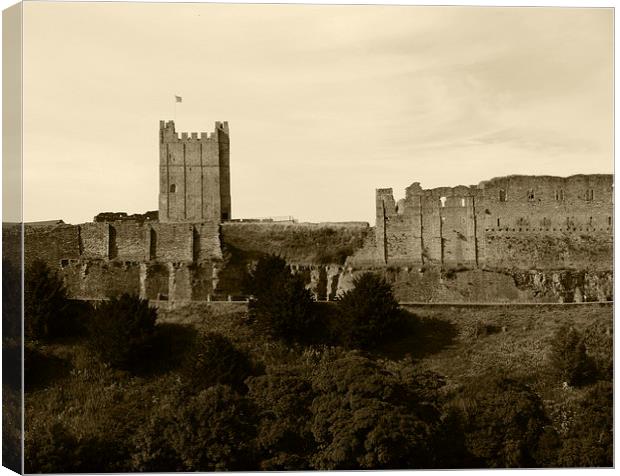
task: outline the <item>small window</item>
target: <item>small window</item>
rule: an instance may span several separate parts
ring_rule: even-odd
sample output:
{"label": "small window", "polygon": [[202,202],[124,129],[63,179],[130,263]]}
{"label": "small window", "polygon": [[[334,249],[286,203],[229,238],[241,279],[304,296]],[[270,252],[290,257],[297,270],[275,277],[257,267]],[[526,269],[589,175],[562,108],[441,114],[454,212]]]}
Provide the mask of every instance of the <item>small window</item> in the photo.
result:
{"label": "small window", "polygon": [[497,221],[497,227],[500,227],[500,218],[498,218]]}
{"label": "small window", "polygon": [[612,217],[608,217],[608,225],[611,226],[612,224]]}
{"label": "small window", "polygon": [[528,193],[527,197],[528,201],[534,201],[535,197],[534,192],[534,190],[529,190]]}
{"label": "small window", "polygon": [[463,197],[461,200],[461,207],[465,207],[465,200]]}
{"label": "small window", "polygon": [[445,207],[446,202],[447,198],[445,197],[440,197],[440,199],[441,207]]}
{"label": "small window", "polygon": [[557,189],[555,192],[555,200],[558,201],[564,201],[564,190],[562,189]]}
{"label": "small window", "polygon": [[500,189],[499,192],[499,201],[502,202],[506,202],[507,198],[506,191],[502,189]]}
{"label": "small window", "polygon": [[68,266],[69,264],[69,260],[67,259],[62,259],[60,265],[61,263],[61,267],[64,268]]}
{"label": "small window", "polygon": [[594,199],[594,190],[592,189],[588,189],[586,192],[586,201],[593,201]]}
{"label": "small window", "polygon": [[228,218],[228,212],[222,212],[222,220],[228,220],[229,216]]}
{"label": "small window", "polygon": [[589,225],[592,226],[593,224],[593,217],[589,217]]}
{"label": "small window", "polygon": [[176,191],[176,184],[171,184],[170,187],[170,193],[175,193]]}

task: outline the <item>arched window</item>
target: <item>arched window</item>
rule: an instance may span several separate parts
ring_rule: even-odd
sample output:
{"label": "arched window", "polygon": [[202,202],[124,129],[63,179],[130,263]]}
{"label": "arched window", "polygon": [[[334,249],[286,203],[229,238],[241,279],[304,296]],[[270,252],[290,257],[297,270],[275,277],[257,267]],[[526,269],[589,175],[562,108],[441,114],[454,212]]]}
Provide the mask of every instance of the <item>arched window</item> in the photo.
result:
{"label": "arched window", "polygon": [[175,193],[176,191],[176,184],[171,184],[170,187],[170,193]]}

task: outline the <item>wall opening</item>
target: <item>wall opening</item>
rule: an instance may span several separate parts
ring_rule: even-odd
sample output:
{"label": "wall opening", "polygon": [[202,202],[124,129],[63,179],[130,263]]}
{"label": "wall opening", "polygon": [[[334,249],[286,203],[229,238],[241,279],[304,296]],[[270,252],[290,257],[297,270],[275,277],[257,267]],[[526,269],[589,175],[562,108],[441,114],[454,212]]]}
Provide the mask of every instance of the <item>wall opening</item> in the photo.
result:
{"label": "wall opening", "polygon": [[446,202],[447,198],[448,197],[442,196],[444,197],[440,197],[440,205],[441,207],[445,207]]}
{"label": "wall opening", "polygon": [[586,192],[586,201],[593,201],[594,199],[594,189],[588,189]]}
{"label": "wall opening", "polygon": [[500,227],[500,218],[498,218],[497,221],[497,226]]}
{"label": "wall opening", "polygon": [[228,212],[222,212],[221,219],[223,220],[227,220],[229,219]]}
{"label": "wall opening", "polygon": [[176,184],[171,184],[170,187],[170,193],[176,193]]}
{"label": "wall opening", "polygon": [[555,200],[558,201],[564,201],[564,190],[562,189],[556,189],[555,194]]}
{"label": "wall opening", "polygon": [[118,251],[116,239],[116,230],[113,226],[109,226],[108,252],[108,259],[113,259],[117,257],[118,253]]}
{"label": "wall opening", "polygon": [[504,189],[500,189],[499,192],[499,201],[502,202],[506,202],[507,198],[507,195],[505,190]]}
{"label": "wall opening", "polygon": [[611,226],[612,222],[612,217],[608,217],[608,225]]}
{"label": "wall opening", "polygon": [[534,201],[535,197],[534,192],[534,190],[529,190],[528,193],[527,197],[528,201]]}
{"label": "wall opening", "polygon": [[149,251],[149,260],[152,260],[156,259],[157,241],[157,235],[155,230],[151,228],[150,230]]}
{"label": "wall opening", "polygon": [[465,207],[465,200],[463,197],[461,200],[461,207]]}

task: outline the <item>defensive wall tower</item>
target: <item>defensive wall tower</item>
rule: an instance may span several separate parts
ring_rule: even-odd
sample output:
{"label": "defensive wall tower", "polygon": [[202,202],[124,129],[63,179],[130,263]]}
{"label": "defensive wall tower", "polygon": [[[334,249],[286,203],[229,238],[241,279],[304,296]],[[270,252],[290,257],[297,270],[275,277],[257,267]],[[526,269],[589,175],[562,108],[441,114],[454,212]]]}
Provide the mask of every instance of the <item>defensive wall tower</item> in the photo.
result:
{"label": "defensive wall tower", "polygon": [[171,223],[188,222],[192,223],[203,222],[217,223],[231,219],[230,170],[230,143],[228,122],[215,122],[215,131],[209,134],[205,132],[189,134],[182,132],[180,139],[173,121],[160,121],[159,141],[160,153],[159,221],[163,223]]}

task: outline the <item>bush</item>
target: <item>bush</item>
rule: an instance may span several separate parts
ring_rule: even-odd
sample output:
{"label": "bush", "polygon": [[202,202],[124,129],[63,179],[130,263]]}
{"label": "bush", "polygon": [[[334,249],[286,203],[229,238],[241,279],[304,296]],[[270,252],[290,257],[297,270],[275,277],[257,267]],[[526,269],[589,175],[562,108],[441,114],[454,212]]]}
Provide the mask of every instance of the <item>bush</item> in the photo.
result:
{"label": "bush", "polygon": [[592,366],[588,358],[584,341],[582,337],[573,327],[564,326],[557,331],[552,342],[550,358],[551,364],[560,381],[572,386],[580,386],[586,383],[591,376],[592,370]]}
{"label": "bush", "polygon": [[258,425],[257,446],[260,453],[260,469],[270,471],[285,471],[306,470],[310,468],[309,459],[316,447],[311,430],[311,415],[310,408],[314,395],[310,380],[304,376],[299,368],[282,365],[271,369],[268,374],[248,379],[249,396],[257,406],[261,417]]}
{"label": "bush", "polygon": [[320,365],[312,379],[313,389],[317,395],[312,402],[312,429],[318,448],[312,459],[314,467],[319,470],[352,469],[414,469],[433,467],[431,450],[428,443],[432,440],[440,422],[440,413],[435,404],[437,396],[433,388],[437,380],[428,376],[417,380],[415,385],[380,367],[375,361],[354,354]]}
{"label": "bush", "polygon": [[367,348],[377,345],[386,337],[394,332],[402,322],[402,314],[398,303],[393,295],[391,286],[382,278],[372,273],[365,273],[353,279],[354,288],[344,293],[338,300],[337,304],[339,312],[339,332],[342,344],[348,347]]}
{"label": "bush", "polygon": [[248,399],[240,396],[226,386],[215,385],[193,397],[185,398],[179,401],[171,400],[159,406],[144,426],[140,428],[135,439],[136,450],[134,460],[134,470],[170,472],[177,471],[238,471],[255,469],[253,443],[256,433],[256,416],[254,407]]}
{"label": "bush", "polygon": [[156,309],[149,307],[148,301],[129,294],[125,294],[102,302],[97,308],[89,325],[89,344],[102,361],[115,368],[126,370],[136,370],[144,368],[148,360],[154,334],[157,315]]}
{"label": "bush", "polygon": [[[484,466],[492,468],[525,467],[534,467],[539,465],[538,460],[542,443],[546,443],[551,426],[543,408],[542,399],[527,386],[517,381],[506,378],[482,378],[465,386],[452,403],[452,409],[460,412],[461,428],[455,434],[464,433],[466,449]],[[544,459],[549,459],[547,454]]]}
{"label": "bush", "polygon": [[67,294],[62,281],[43,261],[36,260],[26,269],[25,278],[24,301],[25,335],[28,340],[43,340],[61,336],[69,331],[70,324],[69,322]]}
{"label": "bush", "polygon": [[229,339],[219,333],[209,332],[196,338],[190,352],[186,353],[186,358],[181,369],[182,380],[192,391],[197,393],[217,384],[229,385],[234,389],[243,393],[248,390],[243,381],[253,372],[252,364],[247,355],[235,348]]}
{"label": "bush", "polygon": [[613,467],[613,383],[605,381],[601,381],[592,386],[577,404],[574,413],[575,417],[569,424],[564,438],[558,459],[558,465],[565,467]]}
{"label": "bush", "polygon": [[123,470],[117,466],[118,444],[94,437],[76,438],[62,423],[54,423],[26,433],[24,453],[25,459],[25,473],[73,473],[112,472]]}
{"label": "bush", "polygon": [[287,341],[305,341],[313,332],[313,328],[317,322],[313,306],[313,298],[300,276],[291,274],[290,268],[281,257],[270,255],[259,260],[246,285],[247,292],[253,296],[249,304],[249,315],[257,324],[270,332],[277,337]]}

